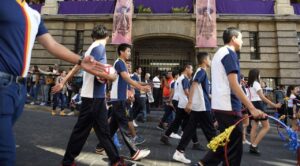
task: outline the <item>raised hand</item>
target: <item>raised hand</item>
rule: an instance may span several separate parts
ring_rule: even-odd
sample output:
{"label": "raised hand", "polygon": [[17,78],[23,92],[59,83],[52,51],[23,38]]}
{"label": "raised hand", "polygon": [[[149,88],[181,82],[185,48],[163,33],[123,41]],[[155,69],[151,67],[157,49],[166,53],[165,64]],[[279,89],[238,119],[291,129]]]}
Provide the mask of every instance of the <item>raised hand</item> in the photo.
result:
{"label": "raised hand", "polygon": [[91,56],[85,56],[81,63],[81,67],[87,72],[91,74],[96,75],[100,72],[98,71],[105,71],[105,67],[104,64],[101,63],[97,61]]}

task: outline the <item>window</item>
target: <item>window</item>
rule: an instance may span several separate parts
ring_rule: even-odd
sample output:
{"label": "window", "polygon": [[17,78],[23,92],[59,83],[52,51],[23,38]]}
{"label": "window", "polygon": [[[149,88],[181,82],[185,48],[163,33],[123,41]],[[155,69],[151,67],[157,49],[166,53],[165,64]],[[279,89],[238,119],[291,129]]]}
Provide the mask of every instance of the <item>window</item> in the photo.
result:
{"label": "window", "polygon": [[297,36],[298,46],[298,53],[300,56],[300,32],[297,32]]}
{"label": "window", "polygon": [[249,33],[250,43],[250,55],[251,60],[259,60],[260,58],[259,48],[258,41],[258,32],[251,32]]}
{"label": "window", "polygon": [[84,35],[84,31],[83,30],[80,30],[76,31],[76,37],[75,41],[76,40],[75,44],[75,48],[74,52],[80,54],[82,52],[83,48]]}

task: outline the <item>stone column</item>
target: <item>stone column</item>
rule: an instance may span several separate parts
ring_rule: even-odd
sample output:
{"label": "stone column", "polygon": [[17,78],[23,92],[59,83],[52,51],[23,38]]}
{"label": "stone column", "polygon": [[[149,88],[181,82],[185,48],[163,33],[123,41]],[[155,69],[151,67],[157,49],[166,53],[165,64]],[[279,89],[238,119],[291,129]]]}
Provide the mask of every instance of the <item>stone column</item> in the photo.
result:
{"label": "stone column", "polygon": [[280,15],[294,15],[294,9],[292,5],[291,7],[290,0],[276,0],[274,7],[274,10],[275,14]]}
{"label": "stone column", "polygon": [[294,22],[278,22],[276,23],[277,35],[278,57],[279,69],[279,76],[280,78],[279,83],[285,85],[299,85],[300,83],[300,61],[298,53],[298,46],[296,28],[296,23]]}
{"label": "stone column", "polygon": [[42,8],[41,10],[41,14],[51,15],[55,15],[58,14],[58,10],[59,6],[58,1],[64,1],[62,0],[45,0],[45,4]]}

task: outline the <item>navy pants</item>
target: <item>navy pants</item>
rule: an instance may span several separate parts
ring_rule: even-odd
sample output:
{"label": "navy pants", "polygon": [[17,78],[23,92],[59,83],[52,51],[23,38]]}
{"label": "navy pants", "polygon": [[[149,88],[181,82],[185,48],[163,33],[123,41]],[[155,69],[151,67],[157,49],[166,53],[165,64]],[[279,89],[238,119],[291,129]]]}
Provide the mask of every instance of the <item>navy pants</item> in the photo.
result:
{"label": "navy pants", "polygon": [[15,140],[13,132],[13,126],[16,121],[23,111],[24,106],[26,97],[26,85],[14,82],[10,79],[3,76],[0,72],[0,166],[11,166],[15,165],[16,153],[16,149]]}

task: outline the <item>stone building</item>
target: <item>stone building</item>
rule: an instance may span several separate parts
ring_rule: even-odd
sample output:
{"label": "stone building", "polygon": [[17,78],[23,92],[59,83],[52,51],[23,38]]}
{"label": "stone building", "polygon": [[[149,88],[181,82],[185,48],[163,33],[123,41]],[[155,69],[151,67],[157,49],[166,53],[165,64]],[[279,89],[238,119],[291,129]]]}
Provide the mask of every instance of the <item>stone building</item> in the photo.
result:
{"label": "stone building", "polygon": [[[230,26],[237,27],[242,30],[244,44],[240,57],[242,71],[246,76],[250,68],[257,68],[261,70],[262,76],[269,86],[273,87],[278,84],[291,85],[300,85],[300,60],[299,53],[300,31],[300,17],[294,14],[294,11],[288,0],[277,0],[274,6],[275,10],[275,15],[217,15],[218,46],[222,46],[222,33],[224,29]],[[133,43],[132,60],[134,65],[140,65],[147,71],[153,73],[157,70],[166,70],[173,69],[177,64],[190,63],[195,64],[195,53],[198,51],[207,51],[213,54],[217,49],[203,49],[195,48],[195,14],[134,14],[133,19],[133,29],[132,33]],[[92,29],[95,24],[104,24],[108,29],[112,29],[113,18],[111,14],[105,15],[57,15],[57,0],[48,0],[42,10],[44,20],[49,31],[55,38],[59,42],[76,52],[81,50],[85,51],[92,42],[90,35]],[[71,65],[56,59],[47,52],[39,44],[35,44],[32,56],[32,65],[36,64],[41,66],[50,65],[57,63],[66,68]],[[108,44],[107,51],[107,56],[111,65],[117,57],[115,45]]]}

